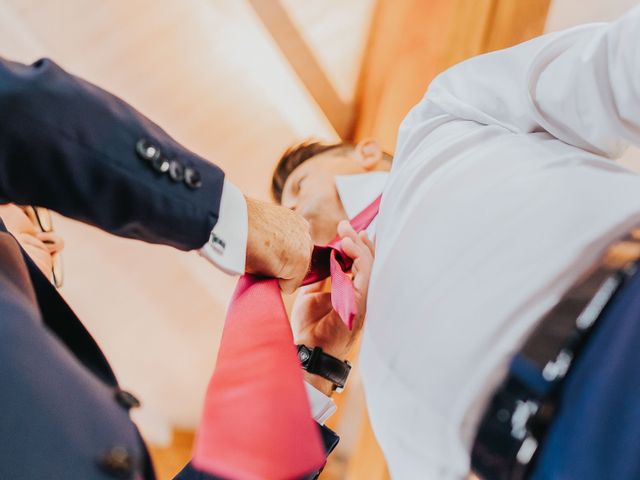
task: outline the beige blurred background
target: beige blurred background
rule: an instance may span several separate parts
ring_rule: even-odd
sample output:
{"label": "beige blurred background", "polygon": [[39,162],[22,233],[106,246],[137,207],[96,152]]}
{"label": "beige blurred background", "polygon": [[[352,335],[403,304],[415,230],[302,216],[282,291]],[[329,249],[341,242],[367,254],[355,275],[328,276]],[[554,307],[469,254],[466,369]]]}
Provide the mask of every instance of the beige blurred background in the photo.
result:
{"label": "beige blurred background", "polygon": [[[26,63],[47,55],[69,70],[124,98],[194,151],[222,167],[232,181],[253,197],[267,199],[270,175],[275,161],[286,146],[309,137],[331,140],[376,136],[387,150],[393,151],[397,126],[410,107],[421,97],[431,79],[446,67],[472,55],[503,48],[543,33],[585,22],[611,20],[639,2],[632,0],[301,0],[0,0],[0,55]],[[206,383],[213,368],[225,310],[236,279],[221,274],[196,255],[118,238],[56,215],[56,228],[66,238],[64,295],[108,355],[122,384],[142,399],[143,407],[134,414],[144,435],[153,446],[160,479],[171,478],[189,455],[193,429],[197,426]],[[331,422],[344,438],[322,478],[386,479],[385,465],[366,422],[358,379],[339,400],[340,412]],[[626,164],[640,168],[640,156],[636,149],[625,157]]]}

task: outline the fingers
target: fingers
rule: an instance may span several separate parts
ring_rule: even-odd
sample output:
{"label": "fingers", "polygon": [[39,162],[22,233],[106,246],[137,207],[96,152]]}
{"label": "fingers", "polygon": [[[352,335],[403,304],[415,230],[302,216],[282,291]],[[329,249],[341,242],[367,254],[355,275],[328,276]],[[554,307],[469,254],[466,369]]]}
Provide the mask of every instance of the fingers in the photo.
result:
{"label": "fingers", "polygon": [[355,230],[347,220],[342,220],[344,221],[339,222],[337,232],[338,230],[338,235],[342,238],[350,238],[355,241],[358,235]]}
{"label": "fingers", "polygon": [[37,232],[35,235],[38,239],[44,243],[50,253],[53,254],[60,252],[64,249],[64,241],[62,237],[57,234],[53,232]]}
{"label": "fingers", "polygon": [[293,310],[297,310],[302,304],[305,311],[313,313],[315,315],[325,315],[332,309],[331,300],[331,291],[321,292],[308,292],[303,289],[307,288],[302,286],[299,290],[293,305]]}
{"label": "fingers", "polygon": [[352,332],[354,332],[354,336],[363,328],[365,320],[365,315],[361,312],[359,312],[354,318],[352,326]]}
{"label": "fingers", "polygon": [[295,254],[291,254],[287,259],[286,255],[282,260],[284,265],[280,275],[280,287],[283,292],[290,295],[292,293],[301,286],[309,270],[313,245],[309,238],[309,246],[308,251],[304,255],[298,252],[297,257]]}
{"label": "fingers", "polygon": [[323,292],[326,286],[326,281],[319,281],[312,284],[301,286],[298,289],[299,295],[306,295],[314,293]]}
{"label": "fingers", "polygon": [[52,259],[51,255],[49,252],[46,245],[32,234],[17,234],[16,238],[27,253],[46,277],[51,279]]}
{"label": "fingers", "polygon": [[324,316],[334,309],[333,308],[331,300],[331,292],[320,292],[312,295],[310,299],[311,301],[311,305],[315,312],[317,312],[318,316]]}
{"label": "fingers", "polygon": [[348,221],[341,221],[338,225],[338,235],[342,238],[341,245],[342,249],[350,258],[355,259],[361,255],[361,249],[358,240],[358,235]]}
{"label": "fingers", "polygon": [[358,234],[348,222],[344,221],[339,224],[338,228],[338,232],[342,239],[341,244],[342,250],[351,258],[355,260],[362,257],[373,257],[374,247],[364,230]]}
{"label": "fingers", "polygon": [[353,284],[359,313],[354,321],[354,331],[356,332],[362,327],[366,310],[367,292],[372,269],[375,247],[364,230],[358,234],[348,222],[341,222],[338,227],[338,232],[341,238],[341,246],[344,253],[354,260],[351,268]]}
{"label": "fingers", "polygon": [[333,309],[331,302],[331,292],[314,292],[309,294],[299,295],[296,298],[291,311],[290,319],[295,334],[307,329],[319,322],[330,313]]}
{"label": "fingers", "polygon": [[296,279],[279,279],[279,285],[282,292],[286,294],[290,294],[294,293],[301,283],[303,279],[294,278]]}
{"label": "fingers", "polygon": [[282,290],[286,293],[291,293],[301,284],[307,273],[310,263],[313,244],[311,240],[309,224],[304,218],[287,208],[246,198],[249,228],[247,242],[246,272],[278,278]]}
{"label": "fingers", "polygon": [[351,238],[347,237],[342,240],[341,245],[342,249],[346,255],[353,259],[357,258],[362,254],[360,246],[355,243]]}
{"label": "fingers", "polygon": [[372,241],[370,240],[366,231],[362,231],[358,234],[360,238],[370,251],[372,255],[373,255],[375,251],[375,247]]}
{"label": "fingers", "polygon": [[38,238],[34,235],[26,234],[17,234],[16,237],[22,245],[23,247],[26,245],[36,248],[45,252],[48,252],[47,246]]}

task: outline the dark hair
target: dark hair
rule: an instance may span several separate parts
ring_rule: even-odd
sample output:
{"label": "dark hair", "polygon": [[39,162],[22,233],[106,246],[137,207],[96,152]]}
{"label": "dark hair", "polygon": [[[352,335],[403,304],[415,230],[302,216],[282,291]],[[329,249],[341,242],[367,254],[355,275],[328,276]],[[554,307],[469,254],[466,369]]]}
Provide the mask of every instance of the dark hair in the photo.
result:
{"label": "dark hair", "polygon": [[271,188],[271,192],[275,200],[281,204],[283,189],[286,181],[290,174],[302,163],[315,156],[332,150],[341,149],[353,148],[352,144],[344,142],[333,144],[328,144],[312,141],[305,141],[286,150],[276,165],[272,178]]}

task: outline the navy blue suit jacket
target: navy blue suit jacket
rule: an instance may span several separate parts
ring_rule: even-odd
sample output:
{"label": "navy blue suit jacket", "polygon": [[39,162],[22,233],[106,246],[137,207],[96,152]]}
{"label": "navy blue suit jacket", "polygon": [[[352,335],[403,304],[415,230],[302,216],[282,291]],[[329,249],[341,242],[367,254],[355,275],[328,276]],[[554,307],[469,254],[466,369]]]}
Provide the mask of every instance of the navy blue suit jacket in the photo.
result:
{"label": "navy blue suit jacket", "polygon": [[[223,171],[178,144],[167,133],[118,98],[64,71],[46,58],[28,66],[0,59],[0,201],[44,206],[117,235],[189,250],[203,246],[217,220],[224,178]],[[0,222],[0,429],[3,444],[0,450],[0,479],[154,479],[145,446],[128,414],[136,400],[121,389],[103,353],[73,312]],[[328,452],[338,441],[332,432],[324,430]],[[188,468],[184,478],[199,475]]]}

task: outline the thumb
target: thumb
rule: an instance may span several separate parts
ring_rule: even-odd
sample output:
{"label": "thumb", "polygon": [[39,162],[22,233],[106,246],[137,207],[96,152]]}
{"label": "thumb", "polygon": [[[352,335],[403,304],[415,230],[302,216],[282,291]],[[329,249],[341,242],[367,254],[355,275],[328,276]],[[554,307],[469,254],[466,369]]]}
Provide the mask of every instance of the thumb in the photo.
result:
{"label": "thumb", "polygon": [[303,285],[298,288],[300,294],[305,295],[322,292],[327,290],[326,287],[328,283],[328,279],[324,279],[326,280],[321,280],[307,285]]}
{"label": "thumb", "polygon": [[302,284],[304,277],[296,277],[298,278],[286,279],[279,279],[279,285],[282,292],[286,294],[291,294],[295,292],[298,287]]}
{"label": "thumb", "polygon": [[310,296],[310,310],[315,311],[317,315],[323,316],[329,313],[333,308],[331,298],[331,292],[321,292],[319,293],[315,293]]}
{"label": "thumb", "polygon": [[[298,262],[295,266],[297,270],[283,274],[279,281],[280,288],[284,293],[289,294],[293,293],[297,288],[301,286],[310,269],[310,260],[313,249],[312,244],[310,247],[308,256],[302,260],[304,262]],[[290,278],[284,278],[286,277],[292,277]]]}

